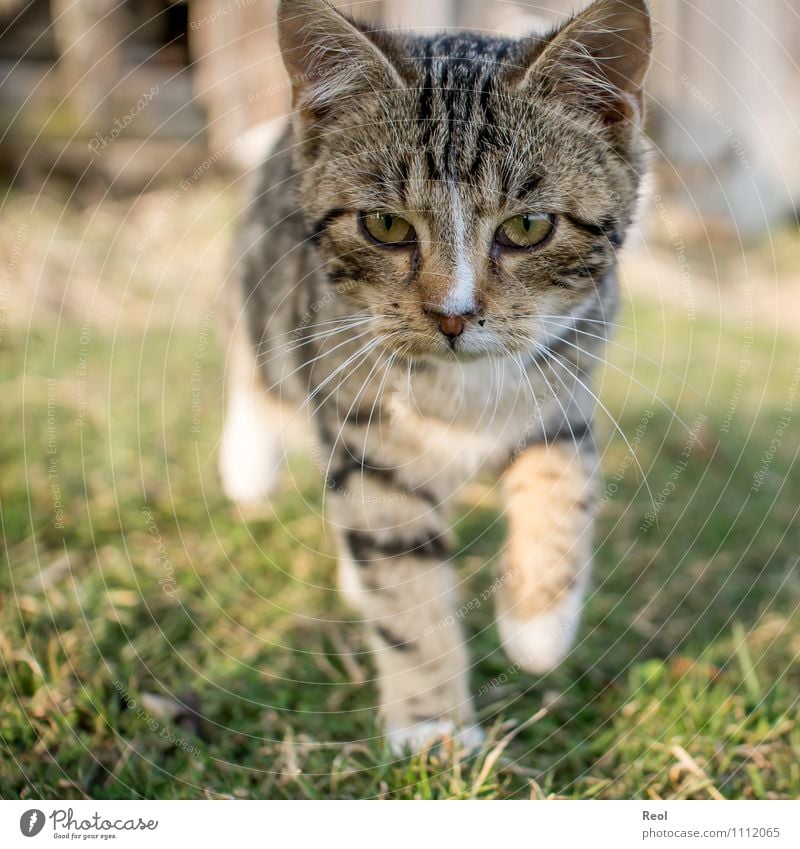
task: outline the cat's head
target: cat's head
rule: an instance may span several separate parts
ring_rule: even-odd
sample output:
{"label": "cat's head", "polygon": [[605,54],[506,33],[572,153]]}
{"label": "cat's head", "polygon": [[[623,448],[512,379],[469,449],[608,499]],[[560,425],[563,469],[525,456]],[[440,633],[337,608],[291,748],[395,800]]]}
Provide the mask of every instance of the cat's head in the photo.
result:
{"label": "cat's head", "polygon": [[641,129],[643,80],[649,63],[652,41],[649,11],[643,0],[599,0],[551,34],[514,40],[463,33],[426,37],[372,30],[351,20],[322,0],[282,0],[279,10],[280,45],[294,90],[295,160],[302,175],[300,203],[329,278],[354,306],[374,313],[373,328],[389,350],[410,356],[474,356],[516,354],[543,344],[590,304],[605,304],[604,290],[634,210],[645,150]]}

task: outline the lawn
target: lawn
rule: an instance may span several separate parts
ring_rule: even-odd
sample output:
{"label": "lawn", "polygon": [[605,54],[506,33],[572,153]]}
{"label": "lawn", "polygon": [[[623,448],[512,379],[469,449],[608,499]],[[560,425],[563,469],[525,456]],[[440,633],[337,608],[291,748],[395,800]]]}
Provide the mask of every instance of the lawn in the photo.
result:
{"label": "lawn", "polygon": [[400,759],[391,757],[376,727],[374,675],[359,627],[335,592],[333,546],[320,521],[321,483],[312,463],[297,452],[279,493],[264,511],[242,515],[221,493],[214,466],[220,429],[223,355],[216,337],[213,292],[221,277],[236,193],[209,182],[182,199],[180,216],[156,193],[137,201],[106,200],[64,217],[62,204],[17,197],[3,228],[4,263],[13,278],[0,304],[17,297],[0,334],[0,516],[3,546],[0,574],[0,796],[32,798],[796,798],[800,794],[798,505],[797,346],[790,334],[759,322],[751,332],[734,313],[724,317],[641,294],[627,298],[600,385],[599,435],[606,481],[598,517],[596,573],[578,644],[562,668],[539,680],[515,669],[499,650],[489,602],[482,602],[504,533],[493,488],[481,482],[468,489],[459,524],[461,597],[478,600],[463,618],[473,660],[472,685],[491,745],[471,759],[447,752]]}

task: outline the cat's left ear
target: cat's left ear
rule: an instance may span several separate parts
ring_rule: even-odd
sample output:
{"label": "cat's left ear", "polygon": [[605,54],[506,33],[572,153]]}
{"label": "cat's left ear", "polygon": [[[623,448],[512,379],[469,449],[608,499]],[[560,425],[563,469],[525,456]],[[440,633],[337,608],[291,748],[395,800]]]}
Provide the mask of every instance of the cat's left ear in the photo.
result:
{"label": "cat's left ear", "polygon": [[517,85],[524,87],[535,83],[548,93],[557,95],[578,108],[590,111],[609,125],[628,120],[640,125],[643,113],[643,84],[650,62],[653,43],[651,16],[645,0],[598,0],[553,34],[543,49],[538,47],[529,65],[517,79]]}
{"label": "cat's left ear", "polygon": [[307,123],[319,124],[338,110],[347,109],[353,96],[369,96],[403,85],[401,77],[389,58],[377,43],[375,35],[323,0],[281,0],[278,10],[278,30],[280,49],[293,89],[293,105]]}

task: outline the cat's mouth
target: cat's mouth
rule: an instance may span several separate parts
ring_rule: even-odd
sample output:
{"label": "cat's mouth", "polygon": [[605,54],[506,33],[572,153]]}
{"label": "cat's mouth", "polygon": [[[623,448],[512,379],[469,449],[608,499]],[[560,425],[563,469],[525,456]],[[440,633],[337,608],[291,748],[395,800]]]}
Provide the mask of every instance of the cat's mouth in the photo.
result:
{"label": "cat's mouth", "polygon": [[455,361],[468,362],[480,359],[513,356],[523,352],[509,349],[507,342],[487,327],[485,331],[479,323],[474,327],[459,328],[457,324],[445,323],[445,330],[439,329],[435,332],[422,332],[418,329],[405,331],[396,331],[380,335],[385,350],[403,360],[422,360],[432,362]]}
{"label": "cat's mouth", "polygon": [[510,358],[547,356],[550,351],[558,346],[575,328],[579,315],[569,313],[554,317],[552,323],[543,317],[533,326],[529,323],[511,330],[503,322],[499,328],[493,328],[491,318],[482,313],[456,316],[426,311],[430,324],[423,330],[419,326],[402,330],[394,328],[387,333],[379,333],[384,349],[404,360],[449,361],[469,362],[484,359]]}
{"label": "cat's mouth", "polygon": [[426,308],[425,313],[430,322],[431,330],[439,354],[446,357],[455,356],[460,359],[475,359],[490,353],[485,344],[489,334],[481,332],[488,320],[482,310],[457,314]]}
{"label": "cat's mouth", "polygon": [[425,305],[419,313],[415,311],[410,315],[374,315],[373,339],[385,353],[403,361],[456,362],[469,362],[481,359],[517,359],[522,356],[543,354],[574,329],[574,323],[580,317],[573,312],[555,315],[525,316],[519,321],[513,321],[510,316],[493,317],[489,311],[482,309],[475,312],[455,314]]}

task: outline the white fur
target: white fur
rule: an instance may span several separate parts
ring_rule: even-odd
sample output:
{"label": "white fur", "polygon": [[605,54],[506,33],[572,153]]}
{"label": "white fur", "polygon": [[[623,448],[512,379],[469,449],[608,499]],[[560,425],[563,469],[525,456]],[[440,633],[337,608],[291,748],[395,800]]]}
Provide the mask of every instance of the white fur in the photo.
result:
{"label": "white fur", "polygon": [[280,423],[273,418],[271,409],[264,399],[257,397],[253,392],[233,385],[231,389],[226,414],[219,463],[219,468],[225,492],[233,500],[242,504],[260,504],[274,488],[279,475],[284,454]]}
{"label": "white fur", "polygon": [[358,568],[346,552],[345,546],[341,546],[338,557],[338,583],[340,592],[351,606],[356,610],[361,610],[364,592],[358,573]]}
{"label": "white fur", "polygon": [[387,736],[391,749],[397,755],[402,755],[409,752],[418,753],[428,746],[441,741],[446,738],[452,738],[458,747],[467,752],[473,751],[480,748],[485,738],[485,734],[479,726],[473,725],[465,726],[457,729],[454,723],[449,720],[432,720],[401,728],[387,728]]}
{"label": "white fur", "polygon": [[534,618],[522,621],[508,612],[498,617],[498,627],[505,651],[511,660],[527,671],[536,674],[544,674],[558,665],[568,653],[574,641],[580,617],[582,591],[573,591],[562,601],[550,607]]}
{"label": "white fur", "polygon": [[455,256],[454,281],[441,306],[444,313],[452,315],[460,315],[475,312],[475,275],[473,267],[470,263],[464,223],[458,195],[454,193],[453,200],[454,250]]}
{"label": "white fur", "polygon": [[247,130],[240,135],[231,153],[231,160],[242,170],[254,169],[268,157],[274,150],[287,125],[285,117],[262,122]]}

